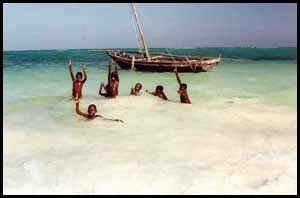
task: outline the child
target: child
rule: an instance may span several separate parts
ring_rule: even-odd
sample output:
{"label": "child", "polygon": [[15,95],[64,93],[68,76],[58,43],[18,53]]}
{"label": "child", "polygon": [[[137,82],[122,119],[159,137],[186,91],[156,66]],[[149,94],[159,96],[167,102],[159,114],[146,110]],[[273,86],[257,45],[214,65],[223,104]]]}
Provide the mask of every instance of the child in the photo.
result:
{"label": "child", "polygon": [[82,81],[82,72],[77,72],[76,76],[76,80],[74,77],[72,69],[72,64],[70,59],[69,64],[69,70],[73,84],[72,95],[74,99],[78,94],[79,99],[80,98],[82,97],[82,88],[84,83],[86,82],[87,78],[87,67],[88,66],[84,65],[83,70],[84,75],[84,79]]}
{"label": "child", "polygon": [[87,114],[80,111],[79,108],[79,102],[80,102],[78,97],[75,98],[76,106],[76,113],[85,118],[89,120],[91,120],[97,117],[99,117],[105,120],[115,121],[122,122],[124,121],[117,119],[112,119],[104,118],[103,116],[95,114],[97,113],[97,109],[95,105],[94,104],[90,104],[88,107],[88,112]]}
{"label": "child", "polygon": [[136,83],[135,87],[133,88],[131,88],[131,92],[130,95],[133,95],[138,96],[139,94],[139,92],[142,88],[142,84],[140,83]]}
{"label": "child", "polygon": [[179,88],[178,92],[180,96],[180,99],[181,103],[191,103],[191,101],[189,99],[187,92],[187,85],[185,83],[181,83],[181,81],[178,74],[177,69],[176,67],[174,70],[175,76],[176,74],[177,81],[180,87]]}
{"label": "child", "polygon": [[[109,62],[108,73],[108,83],[104,88],[104,83],[101,83],[99,90],[99,95],[106,97],[108,97],[115,98],[118,94],[119,77],[118,72],[117,65],[115,62],[115,71],[113,72],[111,72],[112,61]],[[105,88],[105,93],[102,92],[102,89]]]}
{"label": "child", "polygon": [[146,92],[148,93],[158,97],[164,100],[168,100],[168,99],[163,91],[163,86],[159,85],[156,87],[156,91],[154,92],[149,92],[147,89]]}

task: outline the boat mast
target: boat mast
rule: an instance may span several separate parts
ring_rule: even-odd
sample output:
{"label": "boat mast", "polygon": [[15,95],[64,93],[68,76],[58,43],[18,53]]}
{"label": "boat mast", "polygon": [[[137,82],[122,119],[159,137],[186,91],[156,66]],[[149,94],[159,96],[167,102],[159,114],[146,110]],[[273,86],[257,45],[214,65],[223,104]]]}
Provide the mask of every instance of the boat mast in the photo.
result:
{"label": "boat mast", "polygon": [[138,28],[142,42],[143,42],[143,45],[145,52],[147,60],[148,61],[152,60],[151,59],[149,55],[149,54],[146,42],[144,38],[143,32],[142,32],[138,17],[136,12],[135,5],[132,3],[130,3],[130,5],[133,11],[134,18],[138,27]]}

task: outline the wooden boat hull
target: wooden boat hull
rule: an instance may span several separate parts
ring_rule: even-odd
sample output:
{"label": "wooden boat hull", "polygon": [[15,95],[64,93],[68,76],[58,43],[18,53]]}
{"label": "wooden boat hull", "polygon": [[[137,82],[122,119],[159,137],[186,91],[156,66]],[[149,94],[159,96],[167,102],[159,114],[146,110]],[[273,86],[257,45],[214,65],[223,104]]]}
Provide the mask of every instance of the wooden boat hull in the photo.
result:
{"label": "wooden boat hull", "polygon": [[138,32],[140,37],[139,40],[143,45],[144,51],[138,50],[141,52],[132,54],[132,51],[128,54],[122,50],[100,50],[110,56],[122,69],[134,69],[138,71],[161,72],[172,72],[176,67],[178,72],[205,72],[210,71],[221,61],[220,56],[215,58],[200,56],[189,57],[185,56],[179,56],[170,54],[156,53],[155,52],[156,56],[150,55],[139,21],[135,6],[132,2],[130,5],[132,9],[136,27],[138,28]]}
{"label": "wooden boat hull", "polygon": [[[191,73],[206,72],[210,71],[216,66],[217,66],[220,61],[220,57],[216,58],[209,58],[211,59],[201,61],[201,65],[200,62],[201,58],[198,57],[198,62],[196,63],[192,63],[187,61],[163,61],[159,60],[157,61],[135,60],[133,65],[133,62],[132,57],[125,57],[111,53],[106,53],[123,69],[134,69],[138,71],[153,72],[173,72],[174,68],[177,68],[178,73],[179,72],[186,72]],[[182,58],[182,57],[176,57],[177,60],[183,59]]]}

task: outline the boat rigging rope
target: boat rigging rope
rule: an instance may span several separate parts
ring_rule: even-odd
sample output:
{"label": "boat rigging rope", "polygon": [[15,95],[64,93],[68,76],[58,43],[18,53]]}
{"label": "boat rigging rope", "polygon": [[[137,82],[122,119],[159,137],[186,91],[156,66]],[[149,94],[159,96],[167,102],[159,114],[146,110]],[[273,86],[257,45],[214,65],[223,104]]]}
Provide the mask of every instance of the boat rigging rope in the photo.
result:
{"label": "boat rigging rope", "polygon": [[[143,9],[139,8],[140,12],[139,11],[140,16],[147,20],[149,23],[150,21],[151,26],[152,24],[154,28],[155,26],[155,24],[151,23],[151,20],[147,17],[144,15],[145,14],[140,11]],[[166,49],[168,55],[171,56],[172,60],[176,61],[175,60],[177,59],[175,59],[173,54],[171,54],[168,48],[165,48],[165,51]],[[187,58],[188,57],[185,57],[187,60],[191,68],[191,71],[192,69],[195,73],[197,65],[193,68],[190,62]],[[156,36],[155,32],[152,32],[153,35],[154,33],[154,37],[157,38],[157,34]]]}
{"label": "boat rigging rope", "polygon": [[[139,52],[143,51],[142,50],[142,45],[143,47],[142,42],[139,36],[138,35],[137,30],[138,28],[133,16],[132,14],[132,16],[134,26],[135,34],[138,41],[139,48]],[[130,10],[131,8],[132,13],[134,12],[129,4]]]}
{"label": "boat rigging rope", "polygon": [[[157,25],[155,24],[154,24],[150,18],[145,15],[142,8],[140,6],[139,9],[139,14],[142,19],[143,17],[143,20],[149,23],[151,27],[155,27]],[[156,38],[160,38],[156,35],[158,34],[154,31],[150,33],[152,33],[152,37]],[[167,48],[165,48],[167,52],[171,55],[173,60],[174,60],[173,55],[169,52]],[[137,8],[137,3],[136,6]]]}
{"label": "boat rigging rope", "polygon": [[191,71],[192,69],[194,73],[196,70],[197,65],[196,63],[194,69],[191,64],[191,62],[187,57],[186,55],[185,57],[189,64],[191,68]]}
{"label": "boat rigging rope", "polygon": [[173,55],[172,55],[168,49],[169,48],[165,48],[168,53],[172,58],[175,62],[175,59]]}
{"label": "boat rigging rope", "polygon": [[[144,13],[143,13],[141,8],[139,8],[139,15],[145,19],[149,22],[151,26],[155,27],[155,23],[154,25],[149,18],[144,15]],[[196,62],[194,68],[191,64],[191,62],[187,57],[186,55],[185,57],[187,61],[188,61],[189,65],[190,66],[192,71],[195,72],[196,72],[196,70],[198,65]],[[168,48],[165,48],[165,49],[167,52],[170,57],[171,55],[171,58],[175,61],[174,55],[171,54]],[[135,21],[134,20],[135,28],[136,35],[138,35],[137,32],[137,25]],[[144,46],[140,44],[143,42],[141,40],[139,36],[138,39],[140,46]],[[152,35],[157,38],[157,36],[155,32],[152,32]],[[134,64],[134,60],[132,60],[132,67]]]}

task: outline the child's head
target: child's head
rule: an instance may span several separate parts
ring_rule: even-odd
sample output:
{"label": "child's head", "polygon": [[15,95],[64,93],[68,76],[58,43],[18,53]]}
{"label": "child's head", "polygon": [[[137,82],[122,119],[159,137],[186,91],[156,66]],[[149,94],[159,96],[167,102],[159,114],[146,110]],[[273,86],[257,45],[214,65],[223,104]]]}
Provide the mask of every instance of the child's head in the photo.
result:
{"label": "child's head", "polygon": [[180,90],[186,90],[187,88],[187,84],[183,83],[181,84],[180,85]]}
{"label": "child's head", "polygon": [[82,80],[82,76],[83,76],[82,72],[77,72],[76,76],[76,80],[81,81]]}
{"label": "child's head", "polygon": [[163,91],[163,86],[159,85],[156,87],[156,93],[162,93]]}
{"label": "child's head", "polygon": [[136,83],[135,88],[136,91],[140,91],[142,88],[142,84],[140,83]]}
{"label": "child's head", "polygon": [[118,76],[116,72],[112,72],[111,74],[111,78],[113,81],[117,80],[115,81],[119,81],[119,80]]}
{"label": "child's head", "polygon": [[95,116],[97,112],[97,110],[96,105],[92,104],[91,103],[88,107],[88,114],[91,116]]}

